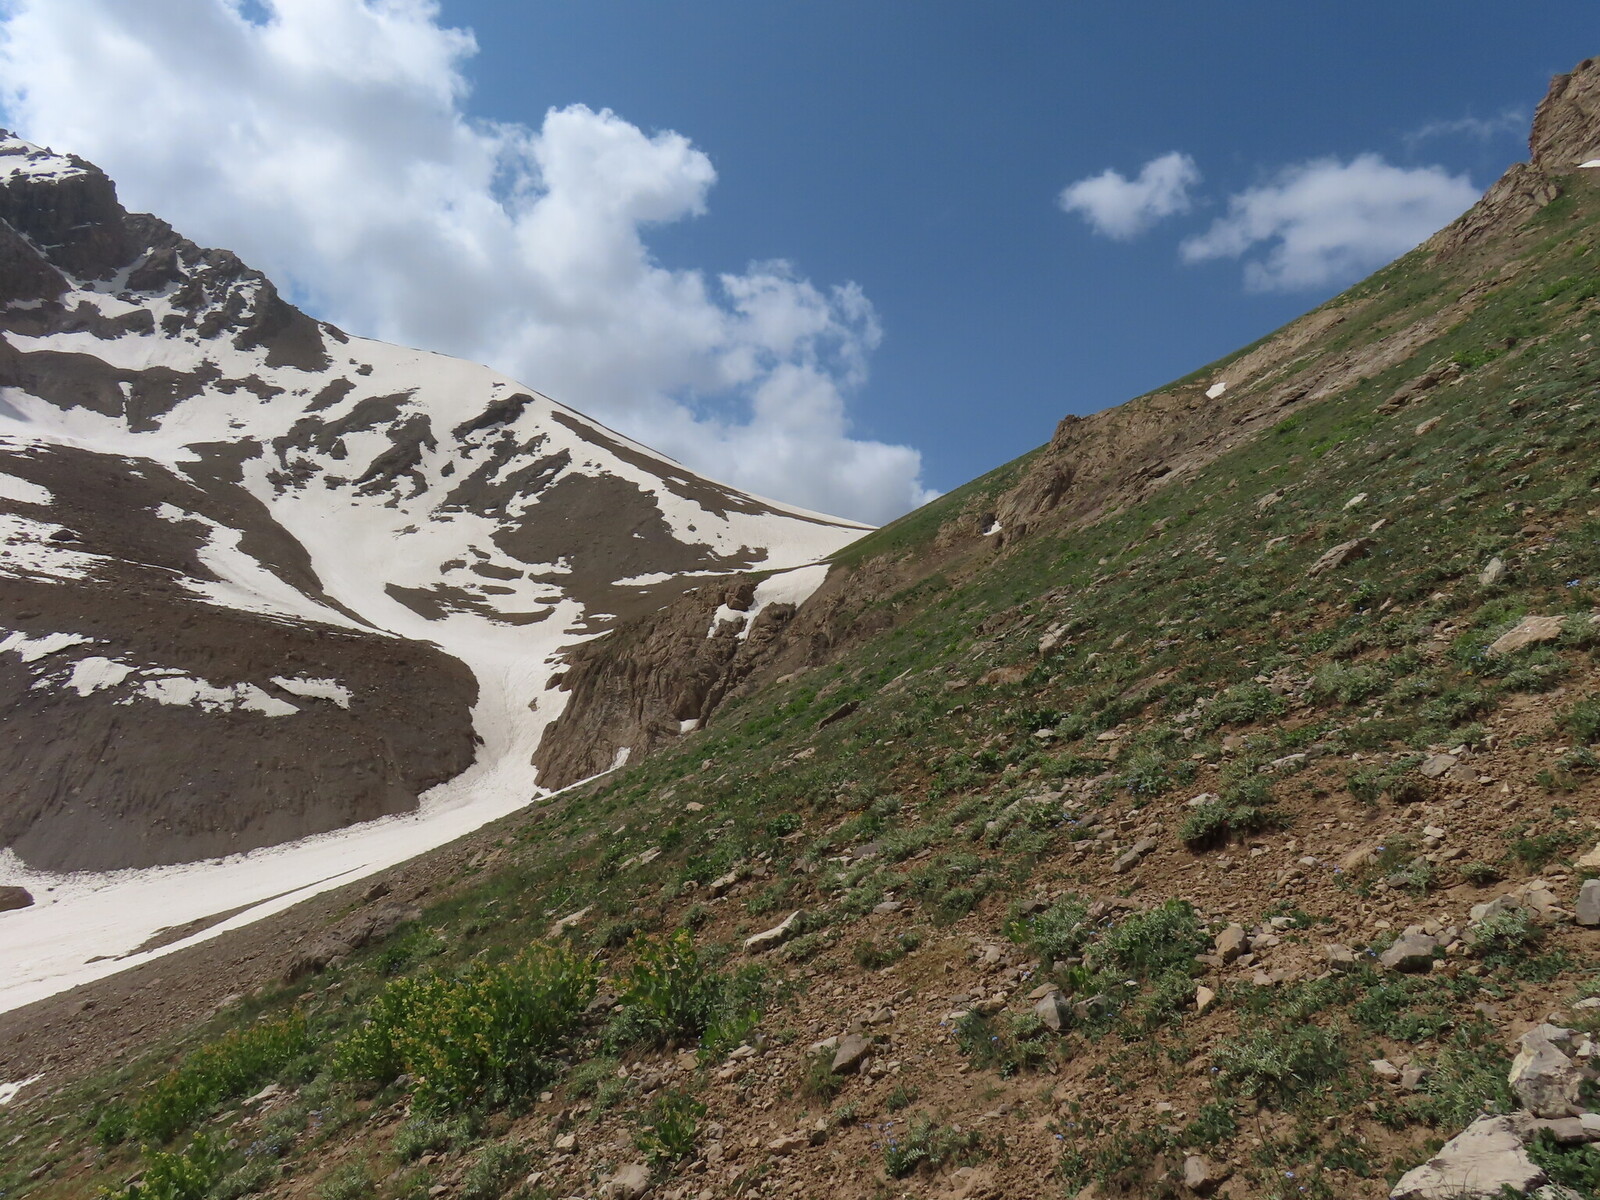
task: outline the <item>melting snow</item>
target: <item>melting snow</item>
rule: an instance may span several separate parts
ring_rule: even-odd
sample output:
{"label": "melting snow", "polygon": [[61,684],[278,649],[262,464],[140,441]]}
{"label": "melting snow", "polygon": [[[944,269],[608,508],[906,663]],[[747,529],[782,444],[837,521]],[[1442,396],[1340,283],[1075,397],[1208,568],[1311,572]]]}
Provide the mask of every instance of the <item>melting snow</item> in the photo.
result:
{"label": "melting snow", "polygon": [[48,505],[54,503],[54,498],[47,488],[6,473],[0,473],[0,499],[32,505]]}
{"label": "melting snow", "polygon": [[6,1083],[0,1083],[0,1106],[5,1106],[13,1102],[21,1090],[36,1082],[43,1077],[42,1073],[19,1081]]}
{"label": "melting snow", "polygon": [[19,631],[13,631],[0,642],[0,651],[7,651],[17,654],[23,662],[29,663],[74,645],[89,642],[93,640],[83,635],[64,633],[49,633],[33,639]]}
{"label": "melting snow", "polygon": [[331,679],[305,678],[274,676],[271,681],[284,690],[301,697],[327,699],[344,709],[349,709],[353,694],[349,688],[343,686]]}
{"label": "melting snow", "polygon": [[86,697],[96,691],[114,687],[125,681],[135,671],[132,666],[101,656],[93,656],[78,660],[66,685],[76,691],[80,697]]}
{"label": "melting snow", "polygon": [[[180,675],[164,675],[142,681],[134,694],[166,705],[198,707],[207,712],[255,711],[268,716],[286,716],[300,711],[296,706],[272,696],[253,684],[240,683],[220,688],[203,680]],[[131,697],[120,703],[131,703]]]}
{"label": "melting snow", "polygon": [[770,575],[756,586],[751,607],[746,611],[735,610],[723,603],[715,613],[707,637],[715,636],[721,623],[734,623],[742,627],[738,636],[742,640],[748,636],[750,629],[759,613],[771,604],[792,604],[797,607],[805,602],[821,585],[828,573],[829,567],[827,563],[817,563]]}

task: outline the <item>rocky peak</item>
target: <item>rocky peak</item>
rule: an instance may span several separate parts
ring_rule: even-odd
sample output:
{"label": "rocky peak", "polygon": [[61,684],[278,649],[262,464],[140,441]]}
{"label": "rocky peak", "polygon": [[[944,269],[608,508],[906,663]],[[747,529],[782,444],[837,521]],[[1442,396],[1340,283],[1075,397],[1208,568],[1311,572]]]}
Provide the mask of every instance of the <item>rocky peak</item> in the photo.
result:
{"label": "rocky peak", "polygon": [[1600,57],[1583,60],[1571,73],[1554,76],[1547,94],[1536,110],[1529,142],[1533,165],[1543,171],[1561,173],[1600,157]]}
{"label": "rocky peak", "polygon": [[0,130],[0,219],[31,240],[51,264],[83,280],[106,279],[128,264],[142,247],[131,245],[124,223],[127,215],[117,199],[114,183],[99,169],[77,157],[58,155]]}

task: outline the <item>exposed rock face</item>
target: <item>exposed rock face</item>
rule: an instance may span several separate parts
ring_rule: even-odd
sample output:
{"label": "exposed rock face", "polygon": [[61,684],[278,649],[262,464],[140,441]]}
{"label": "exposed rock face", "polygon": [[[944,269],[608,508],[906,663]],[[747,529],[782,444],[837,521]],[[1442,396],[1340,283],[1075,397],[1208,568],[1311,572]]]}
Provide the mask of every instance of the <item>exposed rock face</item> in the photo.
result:
{"label": "exposed rock face", "polygon": [[1433,1159],[1405,1174],[1390,1194],[1392,1200],[1492,1200],[1502,1195],[1504,1187],[1521,1194],[1547,1182],[1548,1176],[1527,1155],[1516,1120],[1511,1117],[1484,1117],[1448,1142]]}
{"label": "exposed rock face", "polygon": [[1536,110],[1529,142],[1533,167],[1555,174],[1600,157],[1600,59],[1590,58],[1579,64],[1572,72],[1553,78],[1548,94]]}

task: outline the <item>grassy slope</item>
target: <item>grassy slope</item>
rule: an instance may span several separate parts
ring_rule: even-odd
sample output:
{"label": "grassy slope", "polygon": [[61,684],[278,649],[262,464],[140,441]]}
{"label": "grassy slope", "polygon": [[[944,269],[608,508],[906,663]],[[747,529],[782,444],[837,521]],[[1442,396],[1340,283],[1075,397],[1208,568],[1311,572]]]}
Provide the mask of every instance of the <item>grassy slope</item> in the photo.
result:
{"label": "grassy slope", "polygon": [[[321,1047],[349,1035],[389,979],[509,956],[566,913],[591,909],[566,937],[623,973],[641,935],[692,928],[709,970],[735,958],[739,938],[803,907],[805,933],[763,962],[764,1017],[752,1028],[726,1003],[712,1019],[702,1070],[679,1069],[671,1088],[703,1101],[731,1144],[764,1099],[789,1127],[823,1113],[814,1159],[847,1153],[867,1174],[826,1177],[841,1194],[916,1194],[918,1165],[963,1162],[1029,1194],[1071,1194],[1083,1183],[1158,1195],[1160,1173],[1196,1150],[1235,1164],[1231,1195],[1371,1195],[1484,1104],[1507,1101],[1495,1071],[1512,1018],[1535,1019],[1595,978],[1595,946],[1570,929],[1515,939],[1502,958],[1399,985],[1371,969],[1318,980],[1321,941],[1382,946],[1384,929],[1497,894],[1476,885],[1558,867],[1593,841],[1595,759],[1573,748],[1600,735],[1579,698],[1596,690],[1591,611],[1600,605],[1599,359],[1593,350],[1599,206],[1587,192],[1547,209],[1525,263],[1462,325],[1385,374],[1291,417],[1186,483],[1089,529],[1025,541],[973,574],[929,577],[891,600],[899,622],[846,660],[750,696],[681,746],[570,796],[544,821],[508,820],[501,857],[392,940],[310,983],[256,996],[180,1044],[0,1115],[0,1196],[83,1197],[140,1169],[139,1151],[116,1136],[121,1104],[194,1047],[263,1016],[302,1011]],[[421,1196],[442,1180],[462,1194],[495,1195],[495,1155],[549,1172],[525,1194],[575,1195],[624,1160],[654,1097],[619,1063],[673,1064],[622,1018],[571,1042],[551,1106],[518,1100],[455,1120],[403,1119],[407,1089],[337,1079],[324,1052],[267,1063],[207,1109],[226,1175],[186,1194],[228,1196],[260,1183],[286,1194]],[[1079,923],[1069,903],[1020,926],[1009,1012],[958,1028],[896,1026],[894,1055],[923,1064],[919,1084],[856,1081],[837,1097],[803,1052],[813,1033],[839,1033],[865,1001],[890,994],[931,1012],[990,985],[965,952],[971,938],[1001,945],[1019,900],[1068,894],[1149,906],[1178,895],[1199,910],[1167,929],[1112,915]],[[1192,946],[1172,962],[1142,953],[1143,942],[1181,946],[1203,923],[1283,917],[1285,980],[1259,988],[1230,973],[1212,981],[1222,998],[1203,1018],[1189,1007]],[[1372,300],[1332,336],[1356,346],[1399,316],[1436,308],[1459,282],[1411,255],[1334,303]],[[1136,981],[1065,1038],[1038,1038],[1025,997],[1051,959],[1070,997],[1100,996],[1111,974]],[[1414,774],[1415,755],[1467,745],[1509,798],[1488,817]],[[977,493],[1004,490],[1022,459],[869,538],[845,556],[911,552]],[[804,1154],[664,1178],[722,1195],[826,1176]],[[1212,791],[1241,841],[1192,852],[1180,842],[1189,796]],[[1508,659],[1484,648],[1525,613],[1572,614],[1560,641]],[[1364,1062],[1387,1054],[1434,1065],[1433,1085],[1413,1097],[1376,1085]],[[1468,372],[1396,413],[1378,411],[1397,387],[1443,356]],[[743,1081],[718,1077],[727,1049],[761,1033],[770,1046]],[[1306,569],[1326,548],[1371,535],[1371,555],[1313,578]],[[1421,812],[1449,826],[1463,856],[1419,858]],[[1114,853],[1148,833],[1160,847],[1137,871],[1112,874]],[[960,1117],[978,1076],[1001,1116],[978,1128]],[[277,1077],[289,1096],[263,1117],[236,1100]],[[862,1124],[921,1113],[928,1121],[905,1143]],[[1483,588],[1475,576],[1495,554],[1513,565],[1507,583]],[[706,884],[732,870],[745,876],[727,899],[711,900]],[[564,1129],[582,1134],[575,1157],[550,1149]],[[1041,658],[1040,635],[1063,625],[1066,641]],[[1335,871],[1333,849],[1375,848]],[[820,719],[853,699],[860,709],[822,729]],[[1297,851],[1331,850],[1295,874]],[[1183,1119],[1149,1106],[1165,1096]]]}

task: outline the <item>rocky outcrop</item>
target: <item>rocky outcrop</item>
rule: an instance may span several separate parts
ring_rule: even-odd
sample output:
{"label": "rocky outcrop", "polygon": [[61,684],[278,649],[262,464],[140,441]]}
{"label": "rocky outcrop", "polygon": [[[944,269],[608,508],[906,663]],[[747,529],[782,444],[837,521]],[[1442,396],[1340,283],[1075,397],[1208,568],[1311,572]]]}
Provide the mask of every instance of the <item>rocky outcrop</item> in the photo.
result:
{"label": "rocky outcrop", "polygon": [[1600,59],[1590,58],[1579,64],[1571,73],[1555,76],[1545,98],[1536,109],[1529,142],[1533,166],[1541,171],[1559,173],[1600,157]]}

